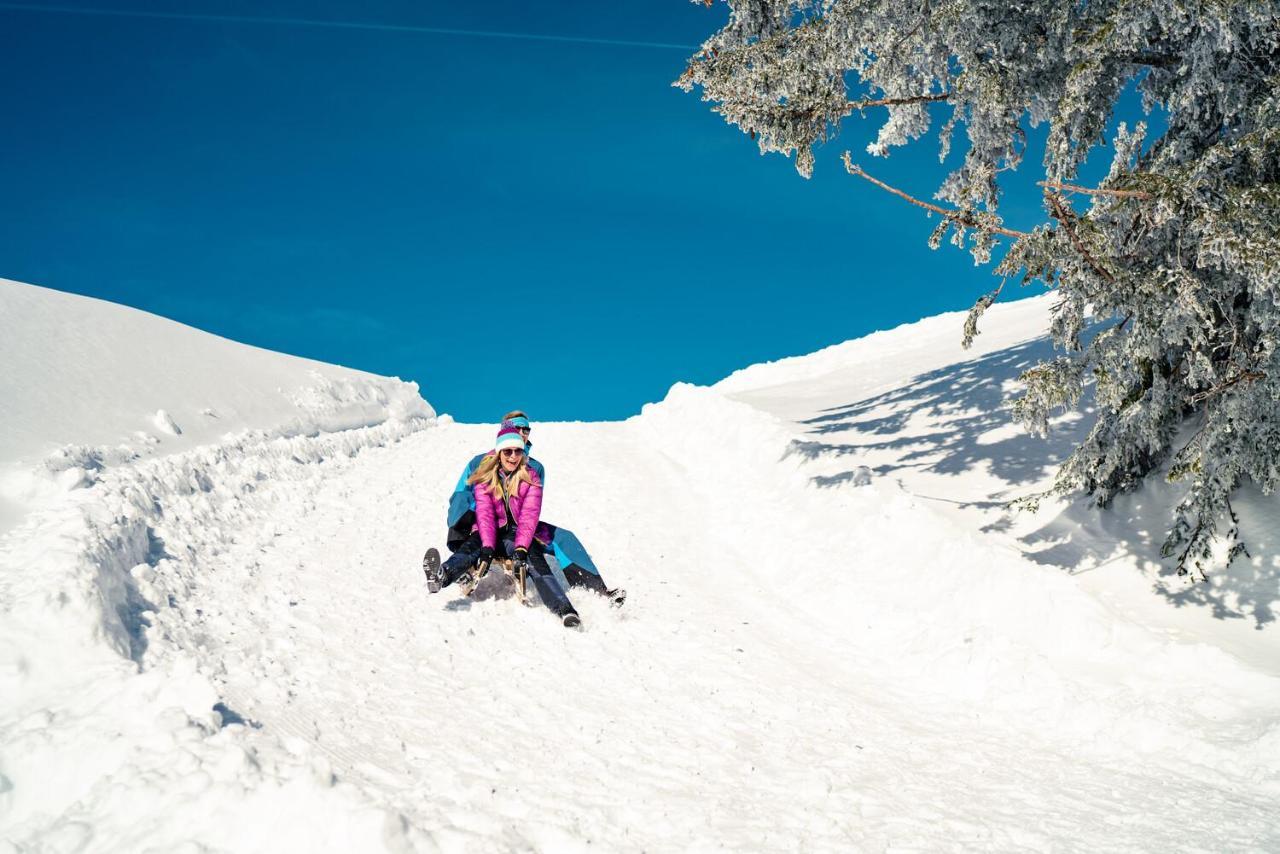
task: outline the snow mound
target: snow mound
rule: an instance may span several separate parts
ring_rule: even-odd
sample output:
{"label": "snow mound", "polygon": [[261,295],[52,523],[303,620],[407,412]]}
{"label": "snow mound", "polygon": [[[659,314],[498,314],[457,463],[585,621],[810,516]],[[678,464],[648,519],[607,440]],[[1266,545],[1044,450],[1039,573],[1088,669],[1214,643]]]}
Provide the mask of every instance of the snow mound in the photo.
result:
{"label": "snow mound", "polygon": [[178,436],[182,434],[182,430],[168,413],[163,409],[159,409],[155,414],[152,420],[157,429],[171,436]]}
{"label": "snow mound", "polygon": [[123,448],[146,451],[137,434],[150,434],[165,444],[165,451],[184,450],[245,429],[271,429],[282,435],[328,432],[412,417],[431,417],[435,412],[418,394],[417,385],[244,345],[147,313],[95,299],[0,279],[0,359],[6,367],[0,378],[0,463],[31,463],[63,446],[102,447],[105,455],[124,456]]}
{"label": "snow mound", "polygon": [[0,532],[15,522],[21,511],[51,487],[72,488],[91,483],[104,468],[143,457],[187,450],[249,429],[281,436],[311,435],[435,415],[414,384],[268,351],[224,339],[154,315],[99,300],[0,279],[0,400]]}

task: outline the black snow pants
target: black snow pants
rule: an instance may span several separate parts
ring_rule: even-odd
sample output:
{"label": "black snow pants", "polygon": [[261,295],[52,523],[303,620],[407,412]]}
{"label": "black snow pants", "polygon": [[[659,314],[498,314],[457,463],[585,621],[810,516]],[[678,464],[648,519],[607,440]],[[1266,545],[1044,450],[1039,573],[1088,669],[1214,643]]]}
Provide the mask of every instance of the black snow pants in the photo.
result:
{"label": "black snow pants", "polygon": [[[535,539],[528,550],[529,571],[526,578],[532,580],[542,602],[556,615],[562,617],[570,613],[577,613],[564,590],[548,566],[543,545]],[[455,552],[443,565],[447,585],[452,584],[458,576],[476,565],[482,546],[479,533],[474,531],[465,541],[459,544]],[[499,536],[499,546],[495,550],[495,559],[515,556],[514,540],[508,536]]]}

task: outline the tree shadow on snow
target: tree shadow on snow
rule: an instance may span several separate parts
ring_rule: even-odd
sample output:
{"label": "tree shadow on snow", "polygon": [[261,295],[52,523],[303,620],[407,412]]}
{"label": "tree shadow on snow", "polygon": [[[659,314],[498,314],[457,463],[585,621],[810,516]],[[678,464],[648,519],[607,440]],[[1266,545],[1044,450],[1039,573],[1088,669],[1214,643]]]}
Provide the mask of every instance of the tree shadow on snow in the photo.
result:
{"label": "tree shadow on snow", "polygon": [[1173,560],[1160,558],[1160,550],[1182,491],[1166,483],[1151,481],[1136,493],[1119,496],[1103,511],[1078,498],[1036,530],[1019,538],[1029,547],[1026,557],[1038,563],[1058,567],[1074,574],[1092,570],[1131,555],[1140,569],[1152,578],[1152,590],[1175,607],[1202,607],[1210,609],[1214,617],[1221,620],[1247,619],[1259,629],[1277,621],[1275,607],[1280,598],[1280,541],[1273,518],[1276,502],[1250,485],[1243,486],[1233,499],[1248,552],[1224,566],[1220,560],[1206,568],[1207,580],[1201,582],[1191,575],[1178,576]]}
{"label": "tree shadow on snow", "polygon": [[[1012,490],[1041,482],[1087,432],[1088,420],[1083,414],[1070,414],[1059,420],[1048,440],[1029,435],[1014,422],[1007,406],[1010,388],[1024,371],[1055,354],[1052,343],[1045,337],[916,376],[901,387],[842,406],[830,408],[804,422],[815,439],[794,442],[787,452],[808,459],[831,458],[885,452],[891,460],[811,479],[819,486],[829,487],[857,481],[862,468],[880,476],[896,476],[912,469],[943,475],[961,475],[983,467],[1010,487],[977,503],[990,506],[1001,503],[994,499],[1014,497]],[[1091,411],[1091,395],[1082,402],[1084,413]]]}
{"label": "tree shadow on snow", "polygon": [[[1048,438],[1033,437],[1015,423],[1007,404],[1021,373],[1058,354],[1049,338],[1041,338],[919,375],[900,387],[824,411],[804,422],[813,438],[792,443],[784,455],[808,459],[867,460],[872,465],[853,465],[846,470],[810,478],[822,488],[864,484],[873,476],[902,478],[914,471],[954,477],[986,470],[1001,484],[986,495],[920,496],[1000,515],[981,529],[985,532],[1009,532],[1016,521],[1006,502],[1044,488],[1062,460],[1086,436],[1093,420],[1092,388],[1088,388],[1077,409],[1054,420]],[[1177,490],[1152,480],[1135,494],[1120,496],[1104,511],[1077,499],[1034,531],[1019,538],[1030,560],[1076,574],[1129,558],[1155,578],[1154,590],[1176,607],[1207,606],[1218,619],[1253,619],[1259,629],[1277,619],[1272,604],[1280,594],[1280,543],[1267,514],[1274,513],[1275,501],[1243,490],[1237,505],[1242,529],[1252,557],[1238,557],[1231,566],[1211,571],[1209,583],[1196,583],[1178,575],[1158,554],[1180,495]]]}

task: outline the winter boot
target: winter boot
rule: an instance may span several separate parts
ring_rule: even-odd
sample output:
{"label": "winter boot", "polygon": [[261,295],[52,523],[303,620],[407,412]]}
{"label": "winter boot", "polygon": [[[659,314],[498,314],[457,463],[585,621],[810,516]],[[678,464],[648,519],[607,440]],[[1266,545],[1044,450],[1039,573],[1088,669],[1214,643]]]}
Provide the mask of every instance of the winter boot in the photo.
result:
{"label": "winter boot", "polygon": [[438,550],[434,548],[429,548],[424,556],[423,567],[427,582],[428,592],[434,594],[440,591],[447,581],[442,568]]}
{"label": "winter boot", "polygon": [[581,625],[581,620],[577,613],[573,612],[568,612],[562,616],[562,625],[567,628],[578,629]]}
{"label": "winter boot", "polygon": [[612,606],[616,608],[622,607],[626,599],[627,593],[626,589],[616,588],[611,590],[606,590],[604,594]]}

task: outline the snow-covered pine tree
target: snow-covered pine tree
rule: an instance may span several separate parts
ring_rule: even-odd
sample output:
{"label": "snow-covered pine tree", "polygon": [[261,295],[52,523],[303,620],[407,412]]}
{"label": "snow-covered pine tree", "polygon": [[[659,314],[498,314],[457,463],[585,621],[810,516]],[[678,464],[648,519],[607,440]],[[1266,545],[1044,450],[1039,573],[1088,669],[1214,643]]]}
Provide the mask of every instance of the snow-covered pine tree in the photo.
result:
{"label": "snow-covered pine tree", "polygon": [[[1077,404],[1090,377],[1095,385],[1098,416],[1088,436],[1061,466],[1054,489],[1061,493],[1082,491],[1104,505],[1168,463],[1168,478],[1189,484],[1163,549],[1181,571],[1203,572],[1214,539],[1223,534],[1242,550],[1229,498],[1245,477],[1270,493],[1280,474],[1280,3],[1270,0],[730,0],[730,22],[704,44],[675,84],[688,92],[697,85],[713,109],[756,141],[761,151],[795,155],[796,168],[807,178],[814,167],[813,149],[854,113],[885,109],[888,114],[869,153],[879,155],[924,136],[931,124],[930,104],[944,103],[949,111],[939,135],[942,158],[959,126],[969,142],[962,163],[941,182],[935,206],[880,185],[943,215],[929,242],[936,247],[945,235],[985,263],[1001,234],[1013,243],[994,271],[1000,276],[1040,280],[1060,293],[1050,331],[1066,355],[1029,370],[1013,411],[1030,430],[1044,433],[1052,410]],[[1027,148],[1024,125],[1049,123],[1043,156],[1046,222],[1027,234],[1004,227],[998,215],[1000,176],[1020,164]],[[1092,148],[1107,144],[1102,132],[1122,93],[1131,85],[1167,116],[1167,129],[1148,145],[1144,122],[1118,130],[1110,173],[1098,187],[1071,184]],[[966,344],[977,333],[976,320],[999,290],[978,300],[964,329]],[[874,181],[845,153],[849,173]],[[1089,313],[1104,331],[1083,337]],[[1078,212],[1067,199],[1088,198],[1088,212]]]}

